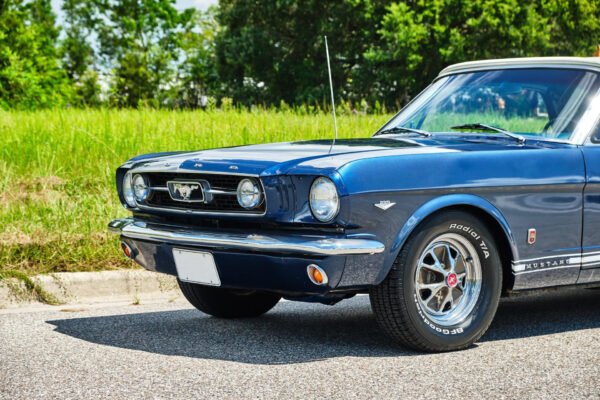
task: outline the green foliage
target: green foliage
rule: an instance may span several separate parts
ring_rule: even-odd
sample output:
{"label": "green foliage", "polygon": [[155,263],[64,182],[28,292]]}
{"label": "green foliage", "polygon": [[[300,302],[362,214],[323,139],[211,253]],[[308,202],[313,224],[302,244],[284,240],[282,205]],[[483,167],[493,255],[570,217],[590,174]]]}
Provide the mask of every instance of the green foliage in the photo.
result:
{"label": "green foliage", "polygon": [[227,84],[227,89],[236,102],[248,104],[278,104],[282,100],[289,104],[322,103],[327,99],[329,89],[325,59],[323,36],[327,34],[331,51],[334,82],[338,95],[352,101],[360,100],[360,94],[353,91],[354,85],[350,78],[351,72],[362,65],[362,54],[376,39],[377,32],[375,28],[385,11],[385,2],[372,0],[313,0],[305,1],[283,0],[257,1],[241,0],[221,0],[218,17],[221,27],[217,40],[217,57],[220,78]]}
{"label": "green foliage", "polygon": [[202,12],[191,8],[180,12],[176,9],[174,0],[113,1],[99,0],[66,0],[63,6],[66,15],[65,26],[66,36],[62,43],[65,59],[65,66],[76,87],[81,104],[96,105],[100,98],[100,77],[109,90],[104,96],[110,105],[121,107],[145,107],[196,108],[203,105],[201,100],[208,94],[215,94],[218,83],[214,59],[214,38],[218,30],[214,17],[214,10]]}
{"label": "green foliage", "polygon": [[123,0],[111,1],[95,0],[96,13],[103,17],[96,20],[96,27],[102,55],[108,61],[106,67],[111,68],[113,74],[112,99],[117,106],[136,107],[142,105],[159,106],[163,101],[163,92],[171,82],[174,73],[173,69],[179,47],[177,30],[181,28],[182,20],[188,14],[180,14],[174,7],[175,0]]}
{"label": "green foliage", "polygon": [[218,19],[222,25],[217,41],[219,72],[234,99],[246,103],[266,102],[275,105],[282,99],[292,104],[321,102],[326,97],[327,83],[322,36],[329,35],[337,96],[359,105],[363,98],[371,105],[378,101],[388,107],[398,108],[425,86],[446,66],[453,63],[477,59],[556,55],[590,55],[600,39],[600,3],[596,0],[481,0],[422,0],[394,2],[390,1],[350,0],[307,1],[273,0],[258,3],[245,0],[222,0]]}
{"label": "green foliage", "polygon": [[58,29],[54,26],[55,18],[52,12],[49,0],[34,0],[30,1],[14,0],[2,0],[0,4],[0,108],[11,108],[28,109],[60,106],[66,104],[71,94],[71,89],[66,78],[65,72],[60,68],[59,59],[55,45],[58,35]]}
{"label": "green foliage", "polygon": [[390,5],[379,29],[379,39],[365,53],[365,68],[357,70],[356,79],[369,83],[363,86],[370,100],[383,99],[387,104],[404,103],[433,79],[439,71],[447,65],[468,60],[513,57],[561,55],[570,56],[591,54],[600,37],[600,7],[596,0],[551,0],[541,1],[501,0],[469,1],[445,0],[421,1],[412,2],[398,2]]}
{"label": "green foliage", "polygon": [[344,99],[342,112],[379,112],[400,107],[433,79],[441,69],[452,63],[476,59],[560,55],[591,55],[600,40],[600,3],[596,0],[273,0],[220,0],[219,5],[206,11],[176,9],[174,0],[62,0],[64,17],[61,36],[52,14],[49,0],[0,0],[0,107],[29,109],[69,105],[88,107],[107,106],[122,107],[207,108],[222,104],[209,99],[232,98],[234,106],[301,107],[309,113],[328,108],[328,82],[323,36],[328,35],[332,59],[334,86],[338,100]]}
{"label": "green foliage", "polygon": [[549,15],[549,22],[551,23],[552,39],[552,54],[563,55],[569,55],[590,56],[597,45],[600,45],[600,5],[598,0],[543,0],[540,7]]}
{"label": "green foliage", "polygon": [[173,105],[188,108],[198,108],[206,106],[203,100],[208,96],[216,96],[221,93],[219,79],[216,68],[215,39],[219,32],[219,27],[215,17],[216,8],[212,7],[205,12],[194,10],[185,11],[188,15],[184,18],[186,22],[180,37],[181,49],[183,53],[183,59],[179,68],[176,89],[176,100]]}
{"label": "green foliage", "polygon": [[72,102],[78,106],[98,106],[102,103],[101,94],[101,88],[99,82],[99,74],[95,65],[97,55],[92,45],[90,38],[94,37],[96,22],[94,18],[94,8],[92,2],[84,0],[64,0],[62,7],[65,17],[63,28],[65,36],[60,44],[60,49],[63,60],[63,67],[70,80],[75,92]]}

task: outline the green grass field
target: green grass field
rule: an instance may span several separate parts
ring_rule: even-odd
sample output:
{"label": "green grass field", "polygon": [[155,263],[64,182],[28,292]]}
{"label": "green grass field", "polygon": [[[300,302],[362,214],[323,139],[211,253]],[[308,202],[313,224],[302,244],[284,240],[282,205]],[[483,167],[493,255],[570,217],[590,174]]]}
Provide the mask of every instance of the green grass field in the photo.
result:
{"label": "green grass field", "polygon": [[[117,238],[107,233],[106,225],[109,220],[128,215],[119,202],[115,192],[114,171],[123,162],[135,155],[151,152],[175,150],[193,150],[247,144],[307,139],[330,138],[332,134],[332,120],[328,114],[304,115],[295,112],[245,111],[184,112],[145,110],[118,111],[112,110],[52,110],[36,112],[0,112],[0,259],[0,271],[20,271],[28,273],[42,273],[68,271],[85,271],[133,267],[119,252]],[[339,117],[340,137],[367,137],[386,121],[390,116],[347,116]]]}

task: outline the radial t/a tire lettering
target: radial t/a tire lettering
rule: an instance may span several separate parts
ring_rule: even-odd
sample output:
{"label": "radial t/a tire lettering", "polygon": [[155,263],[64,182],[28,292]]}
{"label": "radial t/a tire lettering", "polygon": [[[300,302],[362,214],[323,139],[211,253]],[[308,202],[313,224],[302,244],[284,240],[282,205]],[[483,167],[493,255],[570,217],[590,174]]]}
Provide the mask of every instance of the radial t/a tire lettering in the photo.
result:
{"label": "radial t/a tire lettering", "polygon": [[463,349],[473,344],[486,332],[496,312],[502,288],[502,267],[496,244],[486,225],[469,213],[457,211],[450,211],[436,215],[417,227],[398,255],[386,279],[370,291],[371,304],[378,323],[389,336],[404,346],[423,351],[449,351]]}

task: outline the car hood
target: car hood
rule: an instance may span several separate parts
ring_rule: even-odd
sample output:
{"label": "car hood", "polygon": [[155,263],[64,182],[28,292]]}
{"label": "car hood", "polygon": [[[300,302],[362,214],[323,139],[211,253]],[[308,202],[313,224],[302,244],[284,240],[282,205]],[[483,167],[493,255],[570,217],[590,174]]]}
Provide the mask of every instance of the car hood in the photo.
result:
{"label": "car hood", "polygon": [[258,175],[265,176],[287,174],[327,174],[355,160],[374,157],[472,151],[501,150],[525,148],[536,148],[559,145],[546,142],[530,142],[525,146],[520,146],[510,139],[498,137],[464,137],[449,136],[432,138],[381,138],[345,139],[337,140],[333,147],[331,140],[321,140],[263,144],[189,152],[152,154],[130,159],[129,164],[139,170],[156,171],[176,171],[232,173]]}

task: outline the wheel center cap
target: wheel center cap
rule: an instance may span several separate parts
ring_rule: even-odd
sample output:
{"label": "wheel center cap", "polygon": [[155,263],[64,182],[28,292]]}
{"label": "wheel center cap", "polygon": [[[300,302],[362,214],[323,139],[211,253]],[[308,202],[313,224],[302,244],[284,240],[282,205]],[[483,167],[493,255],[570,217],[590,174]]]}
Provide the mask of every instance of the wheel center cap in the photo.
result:
{"label": "wheel center cap", "polygon": [[449,273],[446,278],[446,282],[448,287],[453,288],[457,286],[458,284],[458,276],[454,273]]}

